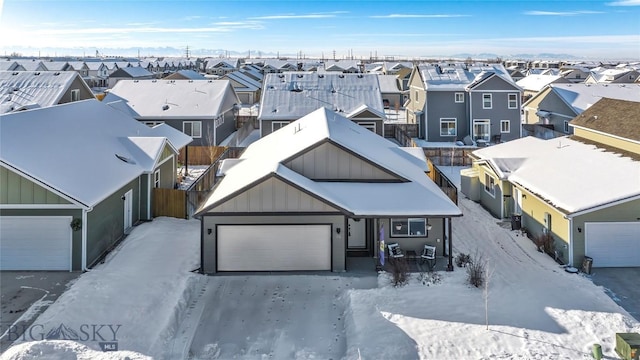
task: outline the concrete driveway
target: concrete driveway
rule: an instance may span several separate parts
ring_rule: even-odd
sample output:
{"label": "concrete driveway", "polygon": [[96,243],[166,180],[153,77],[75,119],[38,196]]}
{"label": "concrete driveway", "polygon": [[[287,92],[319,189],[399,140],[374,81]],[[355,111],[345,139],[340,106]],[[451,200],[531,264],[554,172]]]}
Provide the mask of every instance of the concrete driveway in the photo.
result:
{"label": "concrete driveway", "polygon": [[70,286],[70,282],[80,276],[81,272],[52,272],[30,271],[0,271],[0,337],[0,353],[5,351],[22,333],[26,329],[32,324],[34,320]]}
{"label": "concrete driveway", "polygon": [[326,359],[342,359],[347,349],[344,321],[348,290],[355,288],[360,289],[377,287],[377,277],[374,271],[368,276],[314,275],[221,275],[209,277],[200,301],[205,303],[188,355],[192,359],[231,358],[254,359],[293,359],[303,358]]}
{"label": "concrete driveway", "polygon": [[591,276],[593,282],[597,285],[604,287],[607,294],[637,320],[640,321],[640,286],[640,267],[638,268],[593,268]]}

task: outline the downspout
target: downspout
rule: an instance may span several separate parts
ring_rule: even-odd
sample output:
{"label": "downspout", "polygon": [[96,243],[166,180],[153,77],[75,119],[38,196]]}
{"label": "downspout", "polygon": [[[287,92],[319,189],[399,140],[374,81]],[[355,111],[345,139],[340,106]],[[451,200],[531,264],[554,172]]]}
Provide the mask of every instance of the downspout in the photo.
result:
{"label": "downspout", "polygon": [[448,259],[447,271],[452,271],[454,270],[453,265],[453,257],[452,236],[452,223],[451,218],[448,218],[448,240],[449,244]]}
{"label": "downspout", "polygon": [[82,252],[81,253],[81,271],[86,272],[91,271],[87,267],[87,213],[93,210],[93,208],[82,209],[82,223],[83,225],[81,231]]}
{"label": "downspout", "polygon": [[152,174],[148,174],[147,179],[148,180],[147,189],[148,194],[147,197],[147,219],[152,219],[151,210],[151,205],[150,207],[152,193],[151,188],[151,177],[153,176]]}
{"label": "downspout", "polygon": [[469,129],[469,133],[471,137],[471,140],[475,142],[474,137],[473,121],[473,117],[472,94],[471,89],[469,92],[469,123],[470,127]]}
{"label": "downspout", "polygon": [[573,219],[571,216],[569,219],[569,227],[568,232],[569,236],[568,243],[568,263],[572,266],[574,266],[573,255]]}

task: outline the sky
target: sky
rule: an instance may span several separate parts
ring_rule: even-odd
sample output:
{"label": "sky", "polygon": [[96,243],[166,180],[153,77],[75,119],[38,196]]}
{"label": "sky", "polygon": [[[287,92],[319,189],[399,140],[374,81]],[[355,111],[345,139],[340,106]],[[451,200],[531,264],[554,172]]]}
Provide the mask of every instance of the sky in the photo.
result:
{"label": "sky", "polygon": [[152,53],[171,52],[181,55],[188,46],[196,56],[200,49],[220,50],[254,56],[270,54],[332,58],[338,58],[401,57],[414,58],[471,54],[496,54],[502,57],[518,54],[564,54],[587,59],[617,59],[640,60],[640,0],[601,1],[581,0],[557,1],[513,1],[507,0],[485,1],[452,1],[310,0],[221,1],[193,0],[172,1],[150,0],[0,0],[0,56],[17,52],[24,55],[95,55],[96,49],[104,55],[158,55]]}

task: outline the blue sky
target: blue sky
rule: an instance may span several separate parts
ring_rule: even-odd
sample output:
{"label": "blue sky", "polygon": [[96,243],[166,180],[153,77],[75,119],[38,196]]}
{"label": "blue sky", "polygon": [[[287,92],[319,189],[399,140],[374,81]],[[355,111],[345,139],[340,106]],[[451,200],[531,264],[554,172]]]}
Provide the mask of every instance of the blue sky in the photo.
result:
{"label": "blue sky", "polygon": [[430,57],[468,53],[472,54],[491,53],[507,57],[512,54],[559,53],[594,59],[623,59],[640,60],[640,0],[606,1],[443,1],[384,1],[336,0],[313,1],[217,1],[193,0],[171,1],[131,0],[122,1],[90,0],[61,1],[57,0],[0,0],[0,55],[16,51],[28,55],[55,55],[50,52],[55,50],[57,55],[91,55],[95,48],[113,52],[117,49],[174,47],[178,49],[224,49],[257,55],[257,51],[331,58],[335,49],[337,59],[352,53],[355,58],[374,56]]}

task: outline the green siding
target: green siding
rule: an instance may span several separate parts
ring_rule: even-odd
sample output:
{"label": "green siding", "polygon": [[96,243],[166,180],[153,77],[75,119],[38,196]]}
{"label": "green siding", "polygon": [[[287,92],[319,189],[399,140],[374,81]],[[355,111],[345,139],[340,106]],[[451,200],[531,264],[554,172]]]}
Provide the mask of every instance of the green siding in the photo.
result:
{"label": "green siding", "polygon": [[[82,209],[2,209],[2,216],[70,216],[74,218],[82,219]],[[82,271],[82,230],[72,232],[72,270],[77,271]]]}
{"label": "green siding", "polygon": [[176,170],[174,167],[174,160],[170,159],[155,169],[160,169],[160,188],[174,188],[176,181]]}
{"label": "green siding", "polygon": [[50,191],[30,180],[4,167],[0,167],[0,204],[70,204],[70,202]]}
{"label": "green siding", "polygon": [[165,145],[165,146],[160,157],[161,161],[175,154],[172,149],[169,145]]}
{"label": "green siding", "polygon": [[87,216],[87,265],[90,266],[110,247],[124,235],[124,202],[122,198],[128,190],[133,190],[133,203],[132,215],[134,224],[140,220],[140,187],[139,180],[137,177],[127,185],[123,187],[104,200],[90,211]]}
{"label": "green siding", "polygon": [[153,218],[149,212],[146,204],[149,200],[149,183],[150,185],[149,179],[152,175],[147,174],[143,174],[140,178],[140,220],[150,220]]}
{"label": "green siding", "polygon": [[[578,216],[573,219],[572,231],[573,241],[573,262],[574,266],[582,264],[585,253],[585,222],[636,222],[640,216],[640,199],[638,199],[614,206]],[[583,230],[580,232],[576,231],[579,226]]]}

